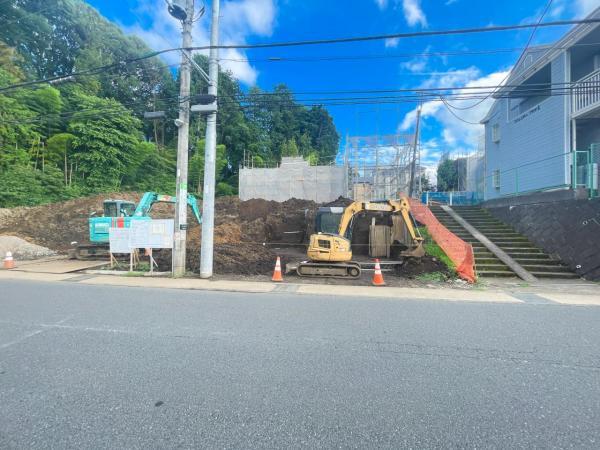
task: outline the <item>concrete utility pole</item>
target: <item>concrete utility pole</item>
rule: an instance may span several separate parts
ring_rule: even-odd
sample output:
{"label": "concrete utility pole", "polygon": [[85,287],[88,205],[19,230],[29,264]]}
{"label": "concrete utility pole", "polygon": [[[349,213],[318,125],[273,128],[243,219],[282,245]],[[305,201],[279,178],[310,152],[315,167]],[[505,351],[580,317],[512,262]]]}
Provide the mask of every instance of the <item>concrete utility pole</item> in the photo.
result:
{"label": "concrete utility pole", "polygon": [[[217,110],[209,114],[207,118],[204,177],[203,210],[200,273],[200,278],[210,278],[213,274],[213,256],[215,207],[216,163],[217,119]],[[208,94],[216,97],[218,89],[218,64],[219,52],[217,47],[219,43],[219,0],[212,0],[212,15],[209,63],[209,79]]]}
{"label": "concrete utility pole", "polygon": [[192,45],[192,31],[194,11],[194,0],[185,0],[185,17],[182,21],[183,28],[182,33],[182,54],[180,76],[179,117],[176,121],[178,128],[176,190],[175,223],[174,242],[172,256],[172,266],[173,276],[180,277],[184,275],[186,270],[186,247],[187,225],[187,194],[188,172],[189,127],[190,113],[191,56],[189,49]]}
{"label": "concrete utility pole", "polygon": [[419,140],[419,132],[420,124],[421,108],[422,106],[420,102],[417,111],[415,130],[414,140],[413,147],[413,154],[411,166],[410,177],[409,193],[409,197],[412,197],[414,193],[414,182],[416,167],[417,152],[417,148]]}

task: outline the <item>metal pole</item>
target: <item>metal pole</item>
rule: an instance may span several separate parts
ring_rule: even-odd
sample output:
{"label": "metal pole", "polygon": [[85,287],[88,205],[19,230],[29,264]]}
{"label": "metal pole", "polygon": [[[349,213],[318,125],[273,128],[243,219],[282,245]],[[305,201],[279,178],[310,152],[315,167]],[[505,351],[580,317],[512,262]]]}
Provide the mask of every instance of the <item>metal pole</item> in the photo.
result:
{"label": "metal pole", "polygon": [[194,11],[194,0],[186,0],[187,18],[183,21],[182,40],[182,55],[180,75],[180,86],[178,130],[176,189],[175,223],[174,242],[172,257],[172,269],[174,277],[184,276],[186,269],[187,204],[188,160],[189,134],[190,104],[190,89],[191,79],[190,75],[191,69],[189,49],[192,45],[192,30]]}
{"label": "metal pole", "polygon": [[415,130],[414,140],[413,147],[413,155],[411,164],[410,177],[409,193],[409,197],[413,197],[414,188],[415,166],[416,162],[417,148],[419,136],[420,118],[422,106],[420,102],[417,111]]}
{"label": "metal pole", "polygon": [[[203,206],[200,274],[200,278],[210,278],[213,274],[213,257],[215,205],[216,163],[217,121],[217,111],[209,114],[207,120],[206,137]],[[212,0],[211,46],[209,60],[209,80],[208,93],[216,97],[218,88],[218,63],[219,53],[216,47],[219,43],[219,0]]]}

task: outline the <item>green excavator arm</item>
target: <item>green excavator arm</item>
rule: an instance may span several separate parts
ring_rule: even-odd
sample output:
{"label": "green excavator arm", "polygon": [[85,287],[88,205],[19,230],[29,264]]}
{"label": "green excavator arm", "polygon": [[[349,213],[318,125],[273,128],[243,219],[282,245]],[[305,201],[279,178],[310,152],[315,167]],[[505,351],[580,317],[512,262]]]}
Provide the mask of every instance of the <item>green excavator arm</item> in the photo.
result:
{"label": "green excavator arm", "polygon": [[[155,192],[146,192],[142,197],[134,213],[134,217],[145,217],[149,215],[149,212],[155,203],[170,203],[172,204],[176,202],[176,197],[174,196],[159,194]],[[192,194],[187,194],[187,203],[191,208],[199,224],[203,223],[202,222],[201,214],[198,206],[196,197]]]}

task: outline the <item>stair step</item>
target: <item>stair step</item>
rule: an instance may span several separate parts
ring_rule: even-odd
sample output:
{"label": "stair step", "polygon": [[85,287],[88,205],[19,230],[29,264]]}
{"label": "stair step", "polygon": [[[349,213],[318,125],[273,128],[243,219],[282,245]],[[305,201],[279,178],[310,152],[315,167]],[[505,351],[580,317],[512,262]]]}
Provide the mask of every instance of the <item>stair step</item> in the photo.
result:
{"label": "stair step", "polygon": [[477,274],[482,277],[509,277],[516,278],[516,276],[513,272],[493,271],[478,271]]}
{"label": "stair step", "polygon": [[476,266],[478,270],[485,271],[507,271],[512,273],[511,269],[507,266],[503,264],[477,264]]}
{"label": "stair step", "polygon": [[[535,276],[541,278],[575,279],[579,277],[568,268],[544,253],[541,249],[534,246],[527,237],[519,233],[508,225],[489,214],[486,210],[476,207],[462,207],[458,206],[453,208],[461,217]],[[439,206],[432,206],[431,210],[439,221],[450,231],[458,237],[472,246],[476,263],[478,275],[482,277],[517,277],[514,273],[480,242],[475,238],[454,219]]]}
{"label": "stair step", "polygon": [[551,258],[544,253],[536,254],[526,253],[525,256],[512,256],[510,257],[520,264],[539,264],[539,263],[543,264],[547,262],[553,262],[559,264],[561,262]]}
{"label": "stair step", "polygon": [[493,238],[488,236],[486,236],[489,240],[498,246],[502,247],[503,246],[522,246],[524,247],[533,245],[530,241],[524,240],[517,240],[497,238]]}
{"label": "stair step", "polygon": [[475,258],[477,266],[485,265],[490,264],[503,264],[498,258],[492,257],[486,257],[482,258],[477,256]]}
{"label": "stair step", "polygon": [[540,273],[544,272],[557,273],[564,273],[566,272],[571,273],[571,271],[566,267],[557,264],[553,265],[540,265],[536,264],[534,265],[522,265],[526,270],[532,273]]}
{"label": "stair step", "polygon": [[539,278],[545,278],[566,279],[576,279],[581,278],[576,273],[570,272],[532,272],[533,275]]}
{"label": "stair step", "polygon": [[495,255],[485,249],[473,249],[474,251],[474,255],[476,260],[483,259],[497,259]]}

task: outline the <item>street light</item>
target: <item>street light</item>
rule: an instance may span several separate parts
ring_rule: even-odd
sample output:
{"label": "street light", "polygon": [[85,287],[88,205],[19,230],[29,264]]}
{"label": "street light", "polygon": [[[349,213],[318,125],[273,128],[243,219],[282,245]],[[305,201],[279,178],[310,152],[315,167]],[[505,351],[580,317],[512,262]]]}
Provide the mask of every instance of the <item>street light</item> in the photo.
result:
{"label": "street light", "polygon": [[181,21],[185,21],[187,19],[186,2],[185,0],[176,0],[168,1],[170,0],[165,0],[168,6],[168,11],[170,15],[177,19]]}

